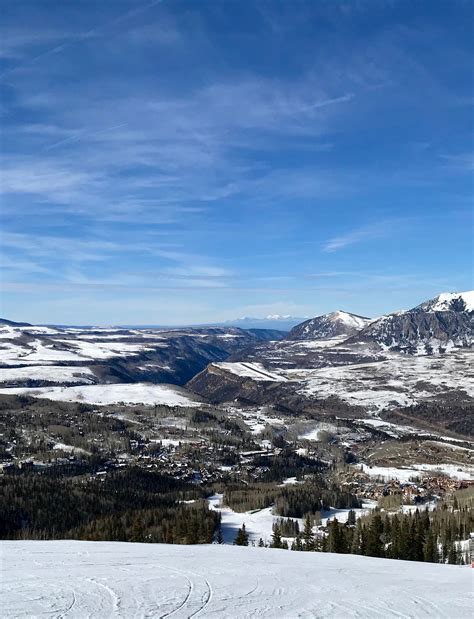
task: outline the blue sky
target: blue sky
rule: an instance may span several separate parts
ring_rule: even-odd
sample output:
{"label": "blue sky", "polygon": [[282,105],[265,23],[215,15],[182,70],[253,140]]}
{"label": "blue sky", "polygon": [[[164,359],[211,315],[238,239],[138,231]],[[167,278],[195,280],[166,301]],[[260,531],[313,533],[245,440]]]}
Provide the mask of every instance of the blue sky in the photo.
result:
{"label": "blue sky", "polygon": [[12,319],[46,323],[169,324],[214,321],[245,315],[262,316],[269,314],[315,315],[340,308],[371,316],[413,305],[442,291],[472,289],[473,53],[473,5],[471,1],[257,0],[156,1],[27,0],[3,3],[0,29],[1,147],[1,314]]}

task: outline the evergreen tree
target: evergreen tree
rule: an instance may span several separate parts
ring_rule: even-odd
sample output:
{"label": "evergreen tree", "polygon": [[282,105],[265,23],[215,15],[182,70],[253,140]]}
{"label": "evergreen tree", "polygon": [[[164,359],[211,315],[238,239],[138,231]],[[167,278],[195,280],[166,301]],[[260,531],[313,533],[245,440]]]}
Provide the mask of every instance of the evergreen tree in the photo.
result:
{"label": "evergreen tree", "polygon": [[248,533],[247,535],[245,524],[242,525],[242,526],[238,531],[234,541],[234,545],[243,546],[248,546],[249,544]]}
{"label": "evergreen tree", "polygon": [[399,518],[397,514],[392,517],[391,528],[391,540],[389,546],[387,550],[387,556],[393,559],[397,559],[400,558],[401,546],[401,535],[400,522]]}
{"label": "evergreen tree", "polygon": [[295,539],[294,546],[295,544],[295,550],[300,551],[304,550],[303,549],[302,539],[300,534],[298,534]]}
{"label": "evergreen tree", "polygon": [[369,526],[367,538],[367,548],[366,553],[368,556],[379,557],[384,557],[384,550],[382,541],[383,527],[383,522],[381,517],[379,513],[375,513]]}
{"label": "evergreen tree", "polygon": [[360,554],[360,543],[361,529],[360,520],[358,520],[354,530],[350,548],[350,553],[353,554]]}
{"label": "evergreen tree", "polygon": [[274,548],[282,548],[282,543],[280,529],[278,525],[278,523],[274,528],[273,530],[271,547]]}
{"label": "evergreen tree", "polygon": [[305,519],[303,535],[304,543],[304,549],[308,551],[314,550],[314,537],[312,529],[312,523],[311,516],[308,514]]}
{"label": "evergreen tree", "polygon": [[345,541],[344,529],[335,517],[334,520],[330,523],[329,530],[327,549],[330,552],[339,553],[343,553],[347,552],[346,539]]}
{"label": "evergreen tree", "polygon": [[448,551],[447,556],[447,560],[448,564],[457,564],[458,562],[458,558],[456,548],[454,542],[451,542]]}
{"label": "evergreen tree", "polygon": [[430,531],[426,537],[424,544],[423,551],[423,560],[426,562],[439,563],[439,556],[436,537],[433,531]]}

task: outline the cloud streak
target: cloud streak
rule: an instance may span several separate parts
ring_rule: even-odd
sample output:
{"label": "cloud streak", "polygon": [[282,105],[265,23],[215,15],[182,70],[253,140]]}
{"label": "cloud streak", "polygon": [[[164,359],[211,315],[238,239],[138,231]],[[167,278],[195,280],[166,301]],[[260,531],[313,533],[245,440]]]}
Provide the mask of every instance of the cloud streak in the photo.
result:
{"label": "cloud streak", "polygon": [[[0,55],[4,92],[0,112],[2,116],[2,283],[91,287],[90,299],[108,295],[122,301],[125,290],[177,290],[190,297],[215,297],[220,312],[282,302],[289,306],[321,305],[323,295],[339,306],[367,279],[367,263],[382,240],[401,230],[397,245],[390,243],[391,255],[379,255],[380,269],[390,271],[394,259],[404,272],[428,254],[431,266],[423,274],[465,271],[465,248],[472,243],[467,233],[466,216],[455,216],[453,204],[465,209],[473,191],[465,172],[470,163],[466,101],[472,100],[469,43],[462,38],[465,29],[453,10],[441,20],[430,10],[409,11],[398,3],[385,4],[377,10],[377,25],[368,28],[363,10],[344,10],[330,3],[299,2],[297,8],[277,2],[263,8],[250,1],[242,12],[236,4],[186,3],[186,10],[174,2],[120,0],[117,4],[103,3],[27,3],[21,9],[9,2],[0,30],[11,34]],[[387,281],[373,277],[369,285],[383,287]],[[429,244],[438,243],[436,255],[429,254]]]}
{"label": "cloud streak", "polygon": [[351,246],[365,242],[383,238],[387,236],[393,228],[393,221],[383,221],[355,228],[345,234],[331,238],[322,246],[322,250],[327,253],[333,253]]}

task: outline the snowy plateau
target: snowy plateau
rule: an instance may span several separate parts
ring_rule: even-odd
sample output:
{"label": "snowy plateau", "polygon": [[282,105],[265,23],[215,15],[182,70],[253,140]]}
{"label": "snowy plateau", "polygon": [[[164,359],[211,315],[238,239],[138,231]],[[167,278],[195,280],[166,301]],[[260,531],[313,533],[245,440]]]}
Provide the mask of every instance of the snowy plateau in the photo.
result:
{"label": "snowy plateau", "polygon": [[178,619],[197,617],[244,619],[250,617],[265,617],[269,619],[322,618],[446,618],[461,619],[473,617],[472,571],[469,567],[410,562],[326,553],[293,553],[283,550],[212,545],[189,546],[103,542],[51,541],[6,541],[1,546],[1,572],[0,611],[3,617],[22,619],[40,617],[83,619],[90,617],[105,619],[112,618],[171,617]]}

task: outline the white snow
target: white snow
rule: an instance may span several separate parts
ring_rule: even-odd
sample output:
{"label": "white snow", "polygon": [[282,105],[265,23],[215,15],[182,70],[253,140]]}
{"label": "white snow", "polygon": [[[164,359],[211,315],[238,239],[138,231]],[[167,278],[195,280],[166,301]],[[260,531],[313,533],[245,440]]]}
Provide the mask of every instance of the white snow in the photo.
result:
{"label": "white snow", "polygon": [[440,473],[457,480],[474,480],[474,466],[470,466],[454,464],[416,464],[412,466],[418,470],[433,474]]}
{"label": "white snow", "polygon": [[284,425],[284,421],[277,417],[268,416],[266,407],[262,407],[254,409],[240,409],[233,407],[228,407],[226,410],[235,416],[243,419],[245,423],[249,428],[252,434],[257,435],[264,431],[267,425],[280,427]]}
{"label": "white snow", "polygon": [[297,437],[302,440],[319,441],[320,439],[321,433],[328,432],[337,432],[337,427],[331,424],[324,422],[319,422],[302,434]]}
{"label": "white snow", "polygon": [[22,394],[59,401],[74,401],[100,405],[123,404],[139,404],[175,406],[199,406],[200,403],[192,400],[185,391],[171,386],[160,384],[135,383],[119,384],[84,385],[71,387],[14,388],[0,389],[0,393],[13,394]]}
{"label": "white snow", "polygon": [[441,357],[402,357],[392,352],[387,360],[370,363],[364,363],[315,369],[290,369],[281,371],[292,380],[299,382],[298,392],[319,398],[338,397],[349,404],[363,406],[374,411],[401,406],[407,406],[456,390],[461,390],[474,398],[474,377],[467,370],[471,361],[470,352],[460,350]]}
{"label": "white snow", "polygon": [[223,494],[216,494],[208,498],[209,508],[221,512],[221,528],[225,544],[232,544],[237,534],[239,528],[244,524],[250,541],[258,544],[261,537],[264,542],[269,544],[271,541],[273,522],[279,519],[272,514],[272,507],[243,512],[236,512],[230,508],[221,505]]}
{"label": "white snow", "polygon": [[26,345],[2,345],[0,348],[0,362],[6,365],[27,364],[47,364],[60,361],[82,361],[81,357],[73,352],[44,345],[42,341],[38,340],[34,340]]}
{"label": "white snow", "polygon": [[366,318],[343,311],[339,310],[328,315],[331,316],[330,317],[352,328],[357,329],[361,329],[367,325],[370,319]]}
{"label": "white snow", "polygon": [[[73,362],[109,359],[115,357],[125,357],[136,356],[142,352],[164,347],[167,345],[162,336],[143,332],[127,332],[127,334],[115,334],[108,331],[100,334],[84,331],[77,332],[65,331],[56,331],[46,328],[23,328],[4,326],[0,330],[0,341],[3,340],[0,346],[0,363],[7,365],[47,364],[57,362]],[[35,339],[13,343],[5,341],[22,335],[31,336],[37,335]],[[38,336],[47,336],[47,340],[38,339]],[[67,338],[68,333],[73,337]]]}
{"label": "white snow", "polygon": [[153,439],[152,438],[151,442],[156,443],[161,443],[162,447],[174,446],[178,446],[182,444],[190,444],[194,443],[197,444],[201,442],[201,440],[197,439],[183,438],[179,439],[161,438]]}
{"label": "white snow", "polygon": [[363,503],[361,508],[351,508],[353,509],[346,508],[342,509],[332,508],[326,511],[321,511],[321,523],[323,526],[327,526],[327,523],[336,519],[341,523],[346,523],[348,519],[349,513],[351,510],[356,514],[356,518],[366,515],[377,506],[377,501]]}
{"label": "white snow", "polygon": [[197,617],[220,619],[259,617],[270,619],[289,619],[318,617],[378,619],[395,617],[414,618],[447,618],[466,619],[472,617],[472,576],[470,567],[399,561],[347,555],[213,545],[195,546],[68,541],[3,541],[1,548],[1,577],[0,605],[2,616],[9,619],[40,617],[83,619],[87,617],[106,619],[114,618],[171,617],[178,619]]}
{"label": "white snow", "polygon": [[[119,341],[105,342],[98,341],[72,340],[58,340],[54,340],[70,346],[72,350],[77,350],[77,354],[83,357],[94,359],[106,359],[118,356],[134,356],[145,350],[151,350],[151,347],[143,344],[131,343]],[[158,343],[153,343],[153,348],[164,346],[164,344]]]}
{"label": "white snow", "polygon": [[63,451],[65,452],[72,453],[87,454],[91,454],[88,451],[81,448],[59,442],[53,446],[53,450]]}
{"label": "white snow", "polygon": [[276,382],[286,382],[287,378],[279,374],[267,370],[262,364],[258,363],[228,362],[213,363],[213,366],[227,371],[242,377],[247,377],[257,381]]}
{"label": "white snow", "polygon": [[31,326],[25,326],[13,327],[21,332],[28,334],[53,335],[58,335],[63,331],[45,326],[33,325]]}
{"label": "white snow", "polygon": [[15,381],[23,381],[32,380],[56,382],[83,383],[92,381],[94,377],[93,371],[86,367],[62,366],[49,365],[45,366],[31,366],[15,368],[0,368],[0,383]]}
{"label": "white snow", "polygon": [[292,348],[296,350],[301,349],[319,350],[320,349],[331,348],[340,344],[346,340],[348,336],[346,334],[322,339],[313,339],[290,342],[284,341],[282,345],[286,348]]}
{"label": "white snow", "polygon": [[393,479],[397,479],[402,482],[407,482],[411,479],[429,475],[443,474],[454,479],[463,480],[469,480],[474,479],[474,466],[465,465],[443,464],[413,464],[406,468],[371,466],[364,464],[355,466],[361,466],[362,470],[370,476],[382,478],[386,480]]}
{"label": "white snow", "polygon": [[474,311],[474,290],[458,293],[443,293],[438,296],[435,300],[435,304],[430,308],[430,311],[445,311],[450,309],[450,305],[453,300],[462,299],[466,306],[464,311]]}
{"label": "white snow", "polygon": [[21,336],[21,332],[18,330],[8,325],[0,325],[0,339],[11,339],[16,338]]}

